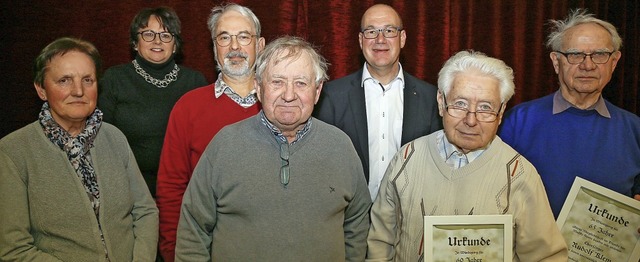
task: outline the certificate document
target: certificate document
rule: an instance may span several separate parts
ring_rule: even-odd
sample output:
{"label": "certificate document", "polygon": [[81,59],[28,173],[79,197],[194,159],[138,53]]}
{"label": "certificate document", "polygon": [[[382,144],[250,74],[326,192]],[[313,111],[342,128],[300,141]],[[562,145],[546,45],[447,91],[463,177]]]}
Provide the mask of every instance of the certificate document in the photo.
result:
{"label": "certificate document", "polygon": [[637,262],[640,258],[640,235],[637,230],[640,226],[640,201],[628,197],[581,178],[577,176],[557,220],[557,224],[567,244],[569,256],[569,261],[597,261],[608,262],[612,261]]}
{"label": "certificate document", "polygon": [[424,254],[425,262],[440,261],[512,261],[513,230],[512,225],[512,215],[461,215],[459,216],[424,216]]}

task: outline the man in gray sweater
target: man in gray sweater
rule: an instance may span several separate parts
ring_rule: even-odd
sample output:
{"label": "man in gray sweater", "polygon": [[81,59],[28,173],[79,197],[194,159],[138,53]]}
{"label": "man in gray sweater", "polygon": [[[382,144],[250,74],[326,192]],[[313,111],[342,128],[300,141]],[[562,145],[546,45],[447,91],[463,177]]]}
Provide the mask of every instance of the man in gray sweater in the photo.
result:
{"label": "man in gray sweater", "polygon": [[256,116],[223,128],[213,139],[198,162],[184,196],[177,236],[176,261],[363,261],[366,253],[366,240],[370,223],[368,212],[371,202],[359,158],[347,135],[338,129],[310,116],[317,101],[324,81],[328,78],[326,73],[327,63],[308,42],[296,37],[282,37],[267,45],[256,61],[256,91],[264,109]]}

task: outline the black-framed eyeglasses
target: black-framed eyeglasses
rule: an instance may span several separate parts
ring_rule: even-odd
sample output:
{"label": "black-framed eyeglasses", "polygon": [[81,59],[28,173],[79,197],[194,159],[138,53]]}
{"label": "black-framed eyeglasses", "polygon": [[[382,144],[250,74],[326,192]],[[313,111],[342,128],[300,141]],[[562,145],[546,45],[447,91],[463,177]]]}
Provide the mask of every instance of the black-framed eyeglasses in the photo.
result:
{"label": "black-framed eyeglasses", "polygon": [[571,64],[580,64],[585,60],[588,55],[594,63],[597,64],[602,64],[607,63],[611,56],[614,52],[603,51],[599,51],[590,53],[578,52],[566,52],[554,51],[557,53],[561,54],[567,58],[567,61]]}
{"label": "black-framed eyeglasses", "polygon": [[233,35],[226,33],[222,33],[217,36],[216,36],[215,40],[218,45],[222,47],[225,47],[230,45],[232,41],[232,37],[236,37],[236,40],[240,45],[245,46],[249,45],[252,41],[253,37],[255,37],[258,35],[253,35],[247,32],[242,32],[235,35]]}
{"label": "black-framed eyeglasses", "polygon": [[280,176],[281,182],[285,187],[288,185],[290,177],[289,158],[289,147],[287,143],[281,143],[280,146],[280,153],[281,163]]}
{"label": "black-framed eyeglasses", "polygon": [[497,112],[490,109],[476,109],[476,111],[470,111],[468,107],[459,106],[455,105],[448,105],[446,98],[443,93],[443,99],[447,113],[452,117],[460,119],[467,117],[468,113],[473,113],[479,122],[493,122],[497,120],[497,117],[502,109],[503,102],[501,103]]}
{"label": "black-framed eyeglasses", "polygon": [[402,27],[388,26],[387,27],[379,29],[372,28],[368,28],[361,31],[361,34],[362,32],[364,38],[369,39],[373,39],[377,38],[380,33],[386,38],[393,38],[398,36],[399,31],[403,31]]}
{"label": "black-framed eyeglasses", "polygon": [[156,36],[159,36],[160,41],[167,43],[171,42],[173,40],[174,36],[172,33],[168,32],[157,32],[150,30],[145,30],[147,31],[138,32],[138,34],[140,34],[142,39],[147,42],[151,42],[155,40]]}

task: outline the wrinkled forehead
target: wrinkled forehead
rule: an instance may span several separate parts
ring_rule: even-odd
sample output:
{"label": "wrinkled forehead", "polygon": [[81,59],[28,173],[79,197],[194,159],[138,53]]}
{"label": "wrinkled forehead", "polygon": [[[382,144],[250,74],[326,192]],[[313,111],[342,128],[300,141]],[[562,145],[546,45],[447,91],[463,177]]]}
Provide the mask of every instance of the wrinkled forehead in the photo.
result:
{"label": "wrinkled forehead", "polygon": [[278,50],[268,62],[267,66],[267,70],[278,68],[287,68],[291,67],[290,70],[295,71],[299,71],[303,69],[302,67],[312,66],[312,62],[310,56],[307,52],[299,50],[296,52],[290,52],[290,50]]}
{"label": "wrinkled forehead", "polygon": [[595,47],[597,49],[610,49],[612,52],[613,46],[612,37],[610,33],[603,27],[595,23],[584,23],[575,26],[567,30],[563,38],[563,49],[575,49],[578,45],[585,44]]}
{"label": "wrinkled forehead", "polygon": [[479,71],[472,70],[467,72],[462,72],[455,75],[451,86],[452,86],[447,95],[447,98],[462,98],[468,100],[472,100],[496,102],[498,103],[501,101],[500,96],[500,81],[495,77],[491,75],[485,74]]}

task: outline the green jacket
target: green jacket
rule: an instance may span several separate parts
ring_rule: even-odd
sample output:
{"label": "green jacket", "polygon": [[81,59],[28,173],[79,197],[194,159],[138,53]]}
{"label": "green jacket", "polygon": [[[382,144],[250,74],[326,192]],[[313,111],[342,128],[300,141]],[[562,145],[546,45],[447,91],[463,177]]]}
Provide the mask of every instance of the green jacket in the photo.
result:
{"label": "green jacket", "polygon": [[[40,125],[37,121],[4,137],[0,142],[0,261],[105,261],[105,254],[96,217],[85,189],[65,153],[45,136]],[[124,135],[115,127],[107,123],[102,124],[90,153],[97,177],[101,196],[99,217],[110,261],[155,261],[158,234],[158,210],[146,186]]]}

